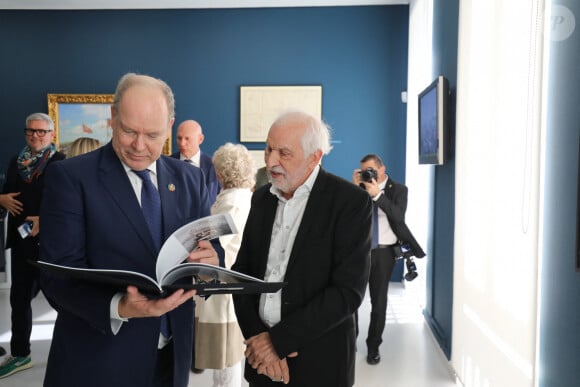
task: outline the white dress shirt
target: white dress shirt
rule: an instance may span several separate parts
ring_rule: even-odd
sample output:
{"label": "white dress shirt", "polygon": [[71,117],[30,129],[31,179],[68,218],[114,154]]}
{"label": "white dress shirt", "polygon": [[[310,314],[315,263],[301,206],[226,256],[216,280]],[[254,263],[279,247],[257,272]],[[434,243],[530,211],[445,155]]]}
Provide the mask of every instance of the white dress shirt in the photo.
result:
{"label": "white dress shirt", "polygon": [[[264,280],[268,282],[283,282],[296,235],[299,228],[312,187],[321,168],[317,166],[305,182],[295,190],[293,197],[287,200],[282,196],[280,191],[273,186],[270,188],[270,192],[278,197],[278,204],[272,232],[267,265]],[[262,320],[267,326],[271,327],[277,324],[281,319],[282,289],[275,293],[263,293],[260,297],[259,313]]]}
{"label": "white dress shirt", "polygon": [[[391,227],[389,221],[385,212],[379,208],[378,215],[378,244],[383,245],[391,245],[396,243],[398,239]],[[388,180],[388,175],[384,182],[378,184],[380,189],[380,194],[373,198],[374,201],[377,201],[380,196],[384,194],[384,189]]]}
{"label": "white dress shirt", "polygon": [[191,163],[192,164],[199,168],[200,167],[200,163],[201,151],[198,151],[195,155],[190,158],[189,159],[182,154],[180,152],[180,159],[186,161],[184,160],[189,160]]}

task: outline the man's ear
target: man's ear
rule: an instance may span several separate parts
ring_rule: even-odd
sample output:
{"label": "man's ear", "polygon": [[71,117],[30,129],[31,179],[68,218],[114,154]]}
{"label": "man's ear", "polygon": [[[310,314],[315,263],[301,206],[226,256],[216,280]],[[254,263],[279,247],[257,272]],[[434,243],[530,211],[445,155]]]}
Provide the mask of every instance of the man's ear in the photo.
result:
{"label": "man's ear", "polygon": [[311,167],[313,167],[314,169],[315,166],[320,164],[322,157],[323,154],[321,150],[319,149],[309,156],[312,160]]}

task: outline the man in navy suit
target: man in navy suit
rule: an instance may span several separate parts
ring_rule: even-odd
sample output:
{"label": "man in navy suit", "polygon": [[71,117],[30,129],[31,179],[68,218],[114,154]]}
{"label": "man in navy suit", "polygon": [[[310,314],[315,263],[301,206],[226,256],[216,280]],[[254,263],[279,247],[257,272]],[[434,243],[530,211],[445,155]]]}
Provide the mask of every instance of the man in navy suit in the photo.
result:
{"label": "man in navy suit", "polygon": [[[209,196],[210,204],[214,203],[221,187],[218,181],[211,157],[201,151],[200,146],[203,142],[205,138],[200,124],[194,120],[185,120],[178,126],[176,138],[179,151],[172,154],[171,157],[179,159],[201,169],[204,175],[204,179],[208,190]],[[191,370],[195,373],[201,373],[204,371],[195,367],[195,336],[192,343],[192,359]]]}
{"label": "man in navy suit", "polygon": [[177,131],[177,143],[179,151],[170,156],[187,162],[201,169],[204,173],[206,185],[209,191],[210,203],[213,204],[220,190],[220,187],[211,158],[200,150],[200,146],[204,140],[204,136],[201,125],[197,121],[191,120],[186,120],[179,125]]}
{"label": "man in navy suit", "polygon": [[320,120],[301,112],[289,112],[278,118],[270,128],[266,142],[265,159],[271,183],[255,190],[240,249],[233,269],[271,282],[282,281],[288,283],[283,289],[273,294],[234,296],[236,314],[247,344],[245,376],[251,387],[287,385],[305,387],[351,387],[354,383],[356,346],[353,314],[362,302],[369,273],[372,215],[371,200],[366,192],[346,181],[323,170],[320,164],[323,155],[331,150],[329,128]]}
{"label": "man in navy suit", "polygon": [[[56,163],[47,170],[47,182],[41,213],[43,231],[40,259],[57,264],[80,267],[122,269],[140,272],[154,278],[159,243],[184,224],[210,214],[209,196],[200,170],[161,154],[174,120],[174,100],[172,91],[165,82],[151,77],[129,73],[122,77],[118,84],[111,110],[113,134],[110,143],[95,151]],[[178,290],[164,298],[150,298],[131,285],[123,292],[89,283],[67,279],[46,273],[42,286],[50,303],[58,311],[44,382],[44,387],[103,386],[147,386],[184,387],[188,385],[193,323],[193,291]],[[152,182],[157,189],[161,205],[161,237],[153,231],[141,207],[147,202],[141,195],[142,186]],[[188,256],[189,261],[218,264],[220,259],[211,243],[202,240],[199,248]],[[151,182],[137,176],[143,171],[151,178]],[[162,322],[167,322],[170,329],[163,329]]]}

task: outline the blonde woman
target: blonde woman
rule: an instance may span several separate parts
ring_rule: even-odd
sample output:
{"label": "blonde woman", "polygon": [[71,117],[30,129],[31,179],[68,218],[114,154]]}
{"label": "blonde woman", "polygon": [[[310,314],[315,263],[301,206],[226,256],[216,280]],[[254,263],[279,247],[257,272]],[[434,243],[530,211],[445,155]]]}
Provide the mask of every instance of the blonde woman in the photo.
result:
{"label": "blonde woman", "polygon": [[[195,367],[201,369],[213,369],[213,387],[241,387],[242,375],[242,361],[244,357],[244,350],[243,337],[237,322],[231,295],[214,295],[204,301],[197,302],[195,337]],[[255,174],[252,157],[246,147],[240,144],[225,143],[214,153],[212,161],[216,171],[217,178],[222,188],[211,209],[211,214],[227,213],[231,214],[238,230],[238,234],[220,237],[220,242],[225,251],[225,264],[228,269],[234,262],[241,243],[242,235],[250,208],[251,202],[252,190],[255,184]]]}
{"label": "blonde woman", "polygon": [[67,158],[69,158],[83,154],[94,150],[100,147],[101,145],[100,141],[96,139],[87,137],[79,137],[72,142],[68,147],[66,152]]}

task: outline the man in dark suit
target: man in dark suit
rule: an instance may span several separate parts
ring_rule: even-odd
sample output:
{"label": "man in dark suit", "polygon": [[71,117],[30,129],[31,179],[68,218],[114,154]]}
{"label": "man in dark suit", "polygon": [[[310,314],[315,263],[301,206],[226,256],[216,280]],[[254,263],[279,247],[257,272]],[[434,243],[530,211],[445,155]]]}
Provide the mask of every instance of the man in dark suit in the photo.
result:
{"label": "man in dark suit", "polygon": [[170,156],[187,162],[197,167],[201,168],[204,174],[206,185],[208,189],[211,205],[215,202],[216,197],[220,190],[220,186],[218,181],[212,161],[210,156],[201,151],[200,146],[204,140],[204,136],[201,125],[197,121],[191,120],[186,120],[178,126],[176,138],[179,151]]}
{"label": "man in dark suit", "polygon": [[[179,151],[172,154],[171,157],[179,159],[203,170],[204,178],[209,195],[210,205],[214,203],[221,188],[210,156],[201,151],[200,146],[203,142],[205,138],[200,124],[194,120],[185,120],[178,127],[176,137]],[[204,369],[195,368],[195,336],[192,343],[192,359],[191,370],[195,373],[202,373]]]}
{"label": "man in dark suit", "polygon": [[398,255],[396,249],[400,242],[409,246],[413,255],[417,257],[426,256],[405,223],[405,214],[407,206],[408,189],[405,185],[397,183],[386,174],[386,167],[378,155],[370,154],[362,158],[360,162],[360,169],[356,169],[353,173],[353,182],[357,185],[366,190],[373,201],[373,241],[371,255],[371,270],[369,280],[369,292],[371,303],[371,311],[368,335],[366,340],[367,348],[367,363],[373,365],[378,364],[380,360],[379,346],[382,342],[382,335],[385,327],[387,307],[387,300],[389,283]]}
{"label": "man in dark suit", "polygon": [[[54,123],[51,117],[44,113],[33,113],[26,118],[24,131],[26,146],[10,160],[7,171],[6,180],[0,196],[0,206],[8,212],[8,221],[6,247],[11,249],[11,271],[12,279],[10,291],[11,323],[10,355],[5,358],[0,365],[0,378],[7,377],[15,373],[32,367],[30,339],[33,325],[31,301],[39,292],[39,271],[29,263],[38,259],[39,253],[39,214],[45,180],[45,170],[48,165],[65,158],[64,154],[58,151],[54,142]],[[17,229],[26,222],[31,222],[31,230],[29,235],[22,235]]]}
{"label": "man in dark suit", "polygon": [[348,182],[323,170],[320,164],[323,155],[331,150],[328,127],[320,120],[300,112],[289,112],[277,119],[270,128],[266,142],[265,159],[271,183],[255,191],[241,246],[233,269],[269,281],[283,281],[288,284],[279,292],[272,294],[234,296],[237,318],[247,343],[245,377],[252,387],[286,384],[303,387],[351,387],[354,383],[355,359],[355,327],[353,314],[362,302],[368,277],[371,236],[372,207],[370,198],[366,193]]}
{"label": "man in dark suit", "polygon": [[[161,242],[182,225],[210,214],[209,196],[200,170],[161,154],[174,120],[174,100],[172,91],[163,81],[143,75],[127,74],[119,81],[111,111],[113,132],[111,142],[96,151],[56,163],[46,172],[52,183],[47,184],[41,214],[43,233],[41,243],[41,259],[59,265],[95,268],[123,269],[140,272],[154,278],[156,262]],[[130,286],[123,292],[89,283],[67,279],[45,273],[43,285],[48,300],[58,312],[43,386],[129,386],[184,387],[188,385],[193,323],[193,291],[178,290],[165,298],[150,298]],[[211,243],[202,240],[199,248],[188,256],[189,261],[218,264],[219,258]],[[143,193],[151,194],[151,185],[160,200],[161,212],[158,217],[159,231],[155,233],[151,220],[153,211],[146,211],[153,201]]]}

